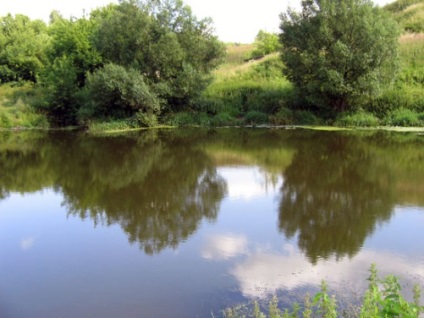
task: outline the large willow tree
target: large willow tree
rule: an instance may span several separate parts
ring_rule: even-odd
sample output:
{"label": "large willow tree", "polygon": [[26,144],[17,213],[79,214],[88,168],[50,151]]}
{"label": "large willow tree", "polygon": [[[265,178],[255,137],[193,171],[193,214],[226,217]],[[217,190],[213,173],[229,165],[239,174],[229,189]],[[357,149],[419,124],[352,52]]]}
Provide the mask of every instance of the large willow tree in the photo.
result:
{"label": "large willow tree", "polygon": [[284,74],[293,82],[307,102],[322,109],[329,108],[338,112],[343,111],[357,107],[361,101],[368,100],[379,94],[382,84],[393,79],[397,71],[397,52],[399,31],[396,23],[392,20],[379,8],[374,6],[370,0],[303,0],[302,5],[302,12],[298,12],[291,10],[281,15],[280,36],[282,59],[285,64]]}

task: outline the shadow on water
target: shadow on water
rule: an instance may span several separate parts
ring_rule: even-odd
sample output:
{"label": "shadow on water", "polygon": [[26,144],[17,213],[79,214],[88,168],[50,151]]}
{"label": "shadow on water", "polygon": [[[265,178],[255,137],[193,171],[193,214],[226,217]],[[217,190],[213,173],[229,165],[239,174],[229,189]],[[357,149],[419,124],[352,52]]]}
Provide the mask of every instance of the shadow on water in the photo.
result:
{"label": "shadow on water", "polygon": [[320,258],[354,256],[360,249],[367,237],[371,235],[378,224],[389,220],[396,204],[410,204],[424,206],[424,185],[424,137],[415,135],[377,132],[356,133],[273,130],[203,130],[149,131],[119,136],[89,136],[82,133],[57,132],[0,133],[0,200],[6,198],[10,192],[28,193],[51,187],[62,194],[69,214],[92,219],[95,224],[119,224],[131,242],[137,243],[146,254],[155,254],[167,248],[175,248],[197,230],[202,220],[216,220],[222,199],[227,195],[227,183],[217,172],[218,167],[224,165],[242,165],[259,166],[271,179],[282,176],[284,181],[281,191],[278,226],[287,238],[297,236],[299,246],[313,264]]}

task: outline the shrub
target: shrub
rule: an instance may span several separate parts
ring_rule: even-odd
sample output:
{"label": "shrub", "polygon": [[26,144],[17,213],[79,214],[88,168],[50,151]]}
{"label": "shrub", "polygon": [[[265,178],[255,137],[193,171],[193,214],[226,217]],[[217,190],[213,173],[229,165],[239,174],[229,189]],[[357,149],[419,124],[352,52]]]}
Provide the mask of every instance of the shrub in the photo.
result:
{"label": "shrub", "polygon": [[285,107],[281,109],[274,115],[270,116],[270,123],[274,125],[290,125],[294,124],[294,118],[293,111],[288,108],[285,108]]}
{"label": "shrub", "polygon": [[168,115],[166,119],[165,120],[166,123],[170,125],[182,127],[187,126],[195,126],[199,125],[202,126],[206,126],[210,125],[210,118],[207,113],[201,112],[181,112],[177,113]]}
{"label": "shrub", "polygon": [[133,117],[136,122],[137,126],[144,127],[153,127],[157,126],[158,121],[156,115],[152,113],[145,113],[141,111],[138,111]]}
{"label": "shrub", "polygon": [[346,113],[340,114],[336,120],[335,124],[338,126],[343,126],[364,127],[374,127],[379,125],[379,119],[374,115],[370,113],[361,110],[358,111],[353,113]]}
{"label": "shrub", "polygon": [[194,109],[198,111],[212,115],[215,115],[220,110],[224,107],[224,105],[222,101],[218,99],[209,98],[203,97],[204,98],[199,98],[194,104]]}
{"label": "shrub", "polygon": [[192,114],[188,112],[180,112],[175,114],[169,115],[166,121],[169,124],[175,126],[182,127],[192,125],[194,125],[194,122]]}
{"label": "shrub", "polygon": [[306,125],[317,125],[321,123],[321,121],[316,115],[309,111],[303,110],[298,110],[293,113],[293,117],[294,121],[295,124]]}
{"label": "shrub", "polygon": [[93,132],[114,131],[121,130],[125,130],[129,129],[133,127],[129,121],[127,120],[108,120],[104,121],[93,121],[88,124],[88,129]]}
{"label": "shrub", "polygon": [[364,106],[365,110],[373,113],[379,117],[379,118],[383,118],[387,116],[392,112],[398,109],[403,108],[412,108],[415,101],[414,94],[409,87],[405,87],[401,86],[396,88],[385,90],[383,94],[369,102],[369,103]]}
{"label": "shrub", "polygon": [[146,83],[142,74],[135,70],[129,68],[128,70],[121,66],[112,64],[108,64],[103,68],[88,76],[88,98],[89,100],[79,112],[79,116],[90,116],[96,118],[102,118],[108,116],[118,119],[132,116],[138,112],[142,112],[151,115],[159,112],[160,108],[159,100]]}
{"label": "shrub", "polygon": [[268,115],[262,112],[258,111],[251,111],[247,113],[245,117],[245,122],[248,124],[263,124],[268,123]]}
{"label": "shrub", "polygon": [[421,125],[419,117],[417,113],[409,109],[402,108],[392,112],[389,118],[389,122],[388,123],[393,126],[417,126]]}
{"label": "shrub", "polygon": [[221,126],[232,125],[235,123],[235,119],[230,114],[226,113],[220,113],[216,115],[211,119],[211,125],[214,126]]}
{"label": "shrub", "polygon": [[10,119],[6,114],[2,113],[0,113],[0,128],[11,128],[11,123]]}

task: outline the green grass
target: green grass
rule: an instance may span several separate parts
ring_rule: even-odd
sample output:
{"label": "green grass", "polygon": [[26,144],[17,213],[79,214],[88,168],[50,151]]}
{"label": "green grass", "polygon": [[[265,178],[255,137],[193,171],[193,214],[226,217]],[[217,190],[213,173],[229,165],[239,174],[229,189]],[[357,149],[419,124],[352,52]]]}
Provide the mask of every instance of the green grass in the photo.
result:
{"label": "green grass", "polygon": [[[311,112],[303,110],[296,100],[293,87],[282,75],[282,64],[277,53],[271,54],[261,59],[246,62],[246,56],[249,56],[254,47],[253,45],[231,45],[227,47],[227,60],[214,73],[215,77],[212,83],[203,94],[198,106],[199,111],[212,117],[210,124],[215,126],[224,125],[236,125],[264,123],[265,115],[268,115],[268,124],[275,125],[318,125],[329,124],[346,127],[375,127],[381,125],[410,125],[414,123],[418,125],[423,125],[420,115],[424,112],[424,34],[405,34],[399,40],[400,45],[399,50],[401,65],[401,71],[393,87],[385,88],[380,96],[367,104],[363,105],[363,110],[351,113],[342,114],[335,120],[323,119]],[[406,109],[412,111],[419,120],[410,121],[393,120],[393,113],[399,109]]]}
{"label": "green grass", "polygon": [[335,124],[338,126],[353,127],[375,127],[379,125],[380,121],[374,114],[366,112],[362,110],[352,113],[346,113],[340,114],[336,120]]}
{"label": "green grass", "polygon": [[424,32],[424,3],[420,0],[399,0],[385,6],[384,9],[392,13],[396,21],[402,26],[405,31],[410,32]]}
{"label": "green grass", "polygon": [[36,98],[38,98],[37,94],[32,84],[25,83],[22,85],[18,86],[11,84],[5,84],[0,86],[0,128],[5,129],[38,128],[48,128],[49,126],[46,117],[41,114],[37,113],[31,105],[33,104]]}
{"label": "green grass", "polygon": [[283,106],[285,101],[290,100],[290,96],[293,91],[292,86],[282,75],[282,64],[279,58],[278,54],[274,53],[257,60],[251,61],[246,61],[246,57],[249,57],[255,46],[251,45],[236,46],[232,45],[227,48],[227,57],[225,62],[214,73],[214,80],[210,86],[204,91],[200,104],[200,110],[217,118],[213,122],[217,123],[223,119],[228,118],[222,122],[234,122],[243,124],[245,118],[256,123],[263,123],[265,116],[275,114]]}

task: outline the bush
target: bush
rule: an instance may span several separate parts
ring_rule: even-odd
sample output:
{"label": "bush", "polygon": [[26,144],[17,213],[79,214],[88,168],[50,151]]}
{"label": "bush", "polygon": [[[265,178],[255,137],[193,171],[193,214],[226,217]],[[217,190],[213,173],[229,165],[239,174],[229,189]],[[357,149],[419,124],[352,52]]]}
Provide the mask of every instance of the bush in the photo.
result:
{"label": "bush", "polygon": [[78,114],[85,120],[88,115],[92,118],[102,118],[110,116],[116,119],[131,117],[137,113],[145,113],[150,117],[160,111],[160,105],[158,97],[153,93],[145,82],[143,75],[137,71],[132,69],[126,69],[120,65],[108,64],[103,68],[88,76],[88,81],[87,85],[88,91],[88,100]]}
{"label": "bush", "polygon": [[11,128],[11,123],[10,119],[6,114],[2,113],[0,113],[0,128]]}
{"label": "bush", "polygon": [[274,115],[270,116],[270,123],[274,125],[290,125],[294,124],[294,116],[293,111],[285,107],[281,109]]}
{"label": "bush", "polygon": [[235,124],[236,121],[235,120],[230,114],[226,113],[220,113],[216,115],[211,119],[211,125],[214,126],[224,126],[231,125]]}
{"label": "bush", "polygon": [[295,124],[306,125],[317,125],[321,123],[321,121],[316,115],[309,111],[303,110],[298,110],[293,113],[293,117],[294,121]]}
{"label": "bush", "polygon": [[168,116],[165,120],[166,123],[171,125],[180,127],[189,126],[195,126],[199,125],[204,126],[208,126],[210,123],[210,118],[207,113],[201,112],[181,112],[169,115]]}
{"label": "bush", "polygon": [[394,126],[420,126],[421,122],[417,113],[409,109],[407,109],[401,108],[403,109],[399,109],[392,112],[389,118],[388,124]]}
{"label": "bush", "polygon": [[336,120],[335,124],[338,126],[364,127],[374,127],[379,125],[379,119],[374,115],[370,113],[360,110],[358,111],[353,113],[344,113],[339,115]]}
{"label": "bush", "polygon": [[247,113],[245,117],[245,122],[248,124],[263,124],[268,123],[268,115],[262,112],[258,111],[251,111]]}
{"label": "bush", "polygon": [[365,110],[373,113],[380,118],[384,118],[392,112],[398,109],[403,108],[410,108],[414,101],[413,98],[413,94],[410,93],[407,88],[402,87],[394,89],[389,89],[383,92],[383,94],[373,100],[365,106]]}
{"label": "bush", "polygon": [[153,127],[157,126],[158,122],[157,117],[155,114],[151,113],[145,113],[141,111],[138,111],[133,117],[133,118],[136,122],[137,126],[144,127]]}
{"label": "bush", "polygon": [[127,120],[107,120],[105,121],[93,121],[88,124],[88,127],[89,131],[96,132],[110,131],[127,130],[133,128],[132,124]]}
{"label": "bush", "polygon": [[212,115],[213,115],[217,114],[219,110],[221,110],[224,106],[223,102],[220,100],[218,100],[210,98],[202,97],[204,98],[199,98],[194,104],[194,109],[198,111]]}

